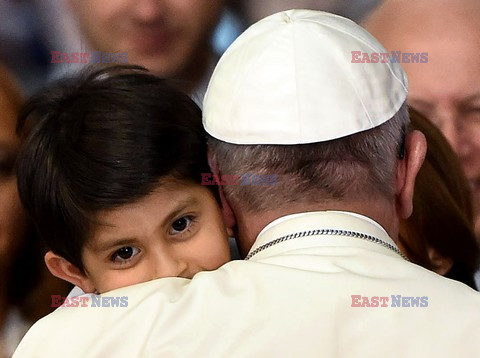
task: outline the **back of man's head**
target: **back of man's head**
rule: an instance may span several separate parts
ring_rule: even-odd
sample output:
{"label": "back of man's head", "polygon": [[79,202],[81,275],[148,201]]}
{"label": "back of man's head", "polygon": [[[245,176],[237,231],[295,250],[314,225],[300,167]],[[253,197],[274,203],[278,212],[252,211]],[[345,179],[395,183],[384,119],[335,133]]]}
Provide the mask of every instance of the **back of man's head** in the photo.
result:
{"label": "back of man's head", "polygon": [[246,210],[252,212],[266,212],[297,203],[309,204],[336,201],[361,200],[378,197],[394,199],[395,164],[402,149],[403,133],[408,117],[404,103],[407,92],[404,73],[398,64],[388,62],[368,63],[353,63],[352,51],[381,53],[386,51],[372,36],[351,21],[331,14],[302,10],[294,10],[274,15],[261,21],[248,30],[238,39],[221,59],[212,78],[205,100],[204,125],[211,136],[210,147],[220,174],[241,175],[245,173],[264,175],[276,174],[279,178],[277,185],[238,185],[223,188],[228,201],[237,203]]}

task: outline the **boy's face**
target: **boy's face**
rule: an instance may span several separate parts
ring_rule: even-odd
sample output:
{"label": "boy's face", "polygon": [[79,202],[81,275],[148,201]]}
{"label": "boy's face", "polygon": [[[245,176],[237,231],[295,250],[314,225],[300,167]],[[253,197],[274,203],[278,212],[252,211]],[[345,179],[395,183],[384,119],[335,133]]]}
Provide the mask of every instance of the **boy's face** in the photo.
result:
{"label": "boy's face", "polygon": [[204,186],[192,184],[182,184],[172,181],[158,187],[155,191],[136,203],[126,205],[114,210],[99,213],[96,218],[99,224],[86,242],[82,255],[87,278],[88,286],[98,292],[102,293],[126,286],[164,277],[177,277],[192,278],[198,271],[214,270],[230,260],[228,237],[220,209],[212,193]]}

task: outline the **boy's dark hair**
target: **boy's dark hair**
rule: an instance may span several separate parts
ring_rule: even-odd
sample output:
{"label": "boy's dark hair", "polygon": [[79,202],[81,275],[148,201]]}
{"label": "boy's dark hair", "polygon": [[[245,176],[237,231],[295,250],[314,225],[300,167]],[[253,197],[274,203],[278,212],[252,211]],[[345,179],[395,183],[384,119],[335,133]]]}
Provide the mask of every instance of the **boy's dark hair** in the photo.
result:
{"label": "boy's dark hair", "polygon": [[18,189],[22,201],[37,227],[39,233],[53,252],[63,257],[83,271],[81,252],[87,236],[95,223],[94,216],[100,210],[110,210],[136,201],[152,192],[163,177],[201,184],[201,173],[209,172],[205,133],[201,121],[201,110],[188,96],[176,90],[164,80],[156,77],[139,66],[117,66],[82,75],[62,82],[32,97],[25,105],[20,115],[17,130],[28,137],[18,159]]}

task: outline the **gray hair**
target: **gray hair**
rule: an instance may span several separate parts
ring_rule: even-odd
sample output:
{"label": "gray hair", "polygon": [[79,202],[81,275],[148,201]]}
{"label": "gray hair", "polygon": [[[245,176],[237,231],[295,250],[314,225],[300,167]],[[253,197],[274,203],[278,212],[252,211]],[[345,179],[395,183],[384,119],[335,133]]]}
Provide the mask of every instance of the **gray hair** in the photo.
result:
{"label": "gray hair", "polygon": [[404,103],[398,112],[387,122],[375,128],[339,139],[318,143],[295,145],[237,145],[224,142],[213,138],[209,138],[209,151],[221,175],[227,174],[241,176],[246,173],[258,175],[278,175],[278,183],[274,185],[230,185],[223,187],[227,200],[240,204],[245,210],[252,212],[262,212],[285,207],[293,203],[303,203],[310,204],[335,200],[357,200],[381,195],[389,199],[394,197],[395,169],[399,154],[402,149],[409,118],[407,105]]}

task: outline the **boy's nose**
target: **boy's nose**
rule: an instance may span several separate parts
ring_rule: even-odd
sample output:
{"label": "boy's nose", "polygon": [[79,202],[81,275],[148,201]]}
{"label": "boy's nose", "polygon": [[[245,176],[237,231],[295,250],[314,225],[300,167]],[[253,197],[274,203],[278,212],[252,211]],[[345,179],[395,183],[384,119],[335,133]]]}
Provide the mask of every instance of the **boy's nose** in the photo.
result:
{"label": "boy's nose", "polygon": [[155,267],[152,272],[153,279],[168,277],[177,277],[190,278],[188,272],[188,263],[180,258],[178,258],[169,254],[164,253],[157,256],[155,262]]}

